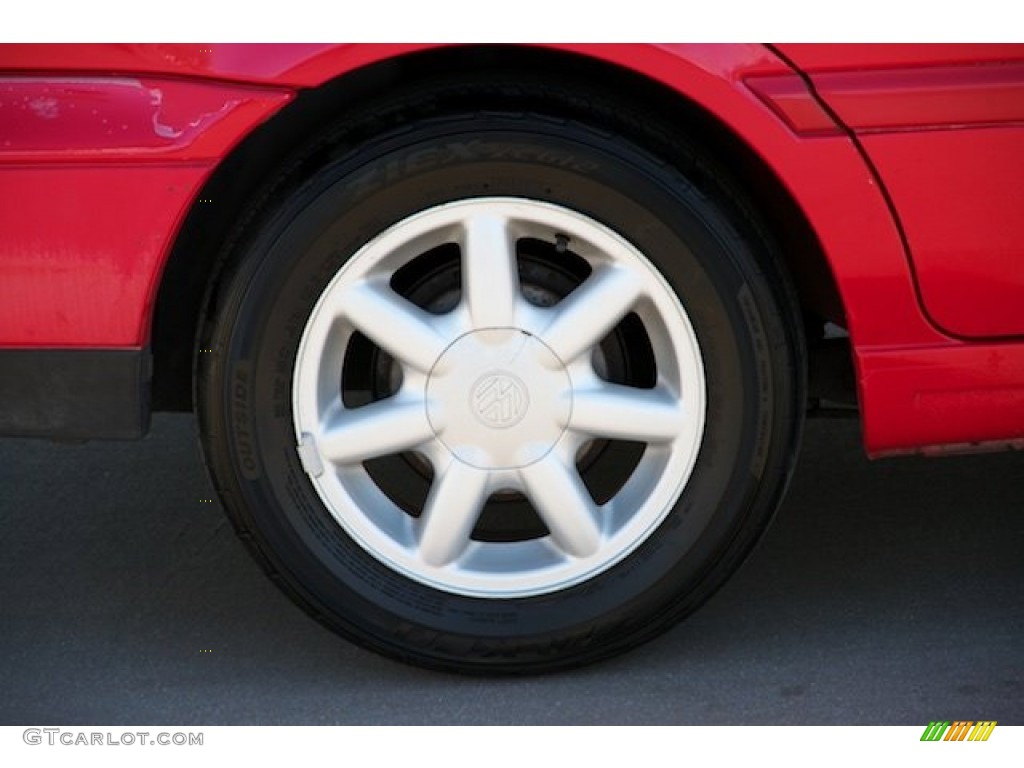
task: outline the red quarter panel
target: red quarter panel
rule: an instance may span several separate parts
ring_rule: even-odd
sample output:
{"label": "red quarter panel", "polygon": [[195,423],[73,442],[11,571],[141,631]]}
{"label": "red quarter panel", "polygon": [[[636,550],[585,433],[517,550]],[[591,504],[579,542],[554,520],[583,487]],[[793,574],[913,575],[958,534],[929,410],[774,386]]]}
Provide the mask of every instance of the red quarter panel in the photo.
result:
{"label": "red quarter panel", "polygon": [[207,175],[243,134],[290,99],[290,91],[152,78],[62,75],[0,77],[0,346],[44,347],[49,346],[115,347],[144,345],[148,335],[149,310],[172,238]]}
{"label": "red quarter panel", "polygon": [[890,195],[909,246],[916,282],[925,310],[936,325],[948,334],[968,338],[1024,336],[1024,45],[872,45],[803,46],[779,46],[809,75],[819,96],[857,136]]}

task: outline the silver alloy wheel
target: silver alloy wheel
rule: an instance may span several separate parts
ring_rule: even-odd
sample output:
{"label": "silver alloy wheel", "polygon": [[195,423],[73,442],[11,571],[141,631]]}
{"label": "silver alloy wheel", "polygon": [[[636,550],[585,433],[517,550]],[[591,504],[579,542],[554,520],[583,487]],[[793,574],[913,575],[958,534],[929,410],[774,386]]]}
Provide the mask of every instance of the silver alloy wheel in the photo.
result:
{"label": "silver alloy wheel", "polygon": [[[673,509],[693,470],[704,429],[706,393],[701,353],[692,326],[678,298],[653,265],[631,244],[599,222],[568,208],[535,200],[496,197],[471,199],[437,206],[401,220],[363,246],[333,278],[314,307],[301,337],[292,379],[292,402],[299,457],[316,491],[338,524],[371,555],[410,579],[447,592],[474,597],[511,598],[546,594],[579,584],[614,566],[641,545]],[[527,238],[568,246],[591,267],[589,276],[556,305],[544,308],[528,301],[520,285],[516,243]],[[394,273],[427,252],[453,242],[461,249],[462,291],[454,310],[435,314],[402,297],[391,287]],[[653,389],[612,383],[600,375],[600,342],[631,312],[642,322],[657,368]],[[348,407],[339,392],[348,348],[358,331],[396,361],[395,393],[365,405]],[[629,477],[609,500],[596,504],[577,470],[578,458],[595,439],[642,442],[643,453]],[[412,452],[432,468],[429,494],[420,515],[409,515],[380,488],[365,466],[370,459]],[[488,497],[508,491],[524,494],[547,528],[547,535],[513,541],[478,540],[472,533]]]}

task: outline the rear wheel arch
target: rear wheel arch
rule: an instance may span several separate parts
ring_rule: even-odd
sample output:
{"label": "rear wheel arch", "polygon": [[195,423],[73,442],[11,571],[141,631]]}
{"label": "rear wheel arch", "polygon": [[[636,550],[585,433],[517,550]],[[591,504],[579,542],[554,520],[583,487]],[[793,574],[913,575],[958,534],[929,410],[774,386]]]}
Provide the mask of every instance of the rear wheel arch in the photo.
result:
{"label": "rear wheel arch", "polygon": [[[750,551],[778,504],[796,459],[805,393],[805,345],[795,295],[774,234],[743,187],[704,142],[679,136],[655,98],[637,99],[572,71],[548,72],[502,61],[472,71],[441,69],[369,96],[272,172],[222,246],[223,264],[203,308],[196,382],[201,437],[212,475],[233,522],[286,592],[334,630],[387,654],[449,669],[505,671],[552,669],[604,658],[661,631],[703,602]],[[498,289],[475,267],[495,245],[477,251],[482,222],[501,222]],[[477,396],[498,379],[512,418],[497,426]],[[603,457],[620,448],[627,471],[605,490]],[[427,484],[422,500],[403,496],[418,478]],[[385,471],[378,458],[401,464]]]}
{"label": "rear wheel arch", "polygon": [[[329,151],[324,129],[394,88],[407,88],[455,73],[470,71],[499,74],[507,81],[538,75],[568,88],[579,83],[625,109],[651,109],[653,105],[666,124],[685,126],[685,139],[702,145],[740,188],[769,235],[778,242],[788,276],[796,285],[800,310],[807,316],[843,322],[842,300],[824,252],[807,217],[776,173],[734,132],[714,114],[685,95],[645,75],[596,58],[547,48],[492,46],[461,46],[430,49],[368,65],[300,93],[295,100],[242,140],[218,166],[198,194],[177,235],[162,276],[153,311],[151,341],[154,358],[153,403],[156,410],[189,410],[192,406],[193,359],[199,321],[223,265],[221,256],[246,220],[266,204],[285,177],[302,178],[304,167],[314,167],[323,162],[318,152]],[[565,106],[568,111],[590,110],[581,97]]]}

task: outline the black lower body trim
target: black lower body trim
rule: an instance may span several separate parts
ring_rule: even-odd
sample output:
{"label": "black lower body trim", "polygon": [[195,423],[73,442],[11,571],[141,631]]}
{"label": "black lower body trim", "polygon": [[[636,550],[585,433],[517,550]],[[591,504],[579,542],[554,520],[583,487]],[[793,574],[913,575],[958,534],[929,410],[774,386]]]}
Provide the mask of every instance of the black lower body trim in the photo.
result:
{"label": "black lower body trim", "polygon": [[135,439],[143,436],[149,428],[150,402],[151,355],[148,349],[9,349],[0,349],[0,436],[17,436],[62,439]]}

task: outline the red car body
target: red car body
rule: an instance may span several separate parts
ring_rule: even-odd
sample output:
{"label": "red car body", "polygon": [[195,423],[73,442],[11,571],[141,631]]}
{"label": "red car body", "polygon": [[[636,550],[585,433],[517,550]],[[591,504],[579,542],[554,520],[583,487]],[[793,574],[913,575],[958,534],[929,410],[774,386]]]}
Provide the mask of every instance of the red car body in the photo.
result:
{"label": "red car body", "polygon": [[[849,331],[866,448],[872,454],[1018,445],[1024,435],[1024,45],[667,45],[629,44],[495,48],[514,65],[517,55],[586,58],[596,73],[622,71],[697,109],[743,153],[749,173],[763,174],[814,242],[790,264],[804,302]],[[144,432],[149,412],[150,356],[156,357],[155,391],[160,392],[163,360],[192,346],[193,317],[212,263],[194,256],[215,223],[238,213],[240,192],[222,196],[233,162],[250,165],[283,141],[272,132],[295,120],[307,95],[382,87],[408,62],[466,55],[475,47],[404,45],[111,45],[0,45],[0,361],[0,433],[74,438],[132,436]],[[95,406],[115,391],[125,393],[114,405]],[[88,351],[105,352],[105,357],[74,357]]]}

